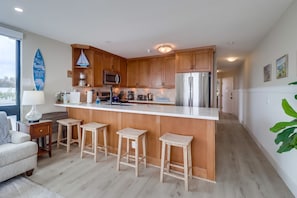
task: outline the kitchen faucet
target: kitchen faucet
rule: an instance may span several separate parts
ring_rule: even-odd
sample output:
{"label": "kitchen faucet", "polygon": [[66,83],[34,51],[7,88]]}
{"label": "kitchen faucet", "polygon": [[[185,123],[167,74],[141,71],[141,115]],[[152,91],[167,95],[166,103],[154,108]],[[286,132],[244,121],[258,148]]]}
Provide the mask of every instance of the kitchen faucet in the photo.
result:
{"label": "kitchen faucet", "polygon": [[112,106],[112,102],[113,92],[113,88],[114,87],[110,86],[110,103]]}

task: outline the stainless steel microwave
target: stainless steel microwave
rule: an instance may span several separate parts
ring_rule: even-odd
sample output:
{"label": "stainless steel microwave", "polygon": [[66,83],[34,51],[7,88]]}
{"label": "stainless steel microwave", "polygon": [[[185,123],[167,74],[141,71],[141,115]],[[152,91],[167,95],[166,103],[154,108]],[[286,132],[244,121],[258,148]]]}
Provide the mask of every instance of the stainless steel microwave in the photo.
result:
{"label": "stainless steel microwave", "polygon": [[121,78],[119,73],[106,70],[104,70],[103,73],[103,84],[108,85],[116,85],[120,83]]}

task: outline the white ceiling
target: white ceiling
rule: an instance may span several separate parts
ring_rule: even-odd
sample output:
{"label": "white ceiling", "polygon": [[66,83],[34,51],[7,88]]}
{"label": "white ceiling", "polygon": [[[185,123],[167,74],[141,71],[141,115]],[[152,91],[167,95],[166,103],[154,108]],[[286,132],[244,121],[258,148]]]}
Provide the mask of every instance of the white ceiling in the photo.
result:
{"label": "white ceiling", "polygon": [[[218,66],[222,68],[238,64],[243,61],[244,57],[256,47],[294,0],[169,0],[151,0],[147,1],[135,0],[49,0],[45,1],[37,0],[0,0],[0,23],[12,26],[48,37],[69,44],[77,43],[90,45],[127,58],[157,55],[156,46],[162,43],[171,43],[176,50],[212,45],[217,45],[216,53]],[[229,64],[224,59],[228,56],[236,56],[240,58],[237,62]],[[25,11],[21,14],[14,12],[14,7],[21,7]],[[152,53],[147,53],[149,48]]]}

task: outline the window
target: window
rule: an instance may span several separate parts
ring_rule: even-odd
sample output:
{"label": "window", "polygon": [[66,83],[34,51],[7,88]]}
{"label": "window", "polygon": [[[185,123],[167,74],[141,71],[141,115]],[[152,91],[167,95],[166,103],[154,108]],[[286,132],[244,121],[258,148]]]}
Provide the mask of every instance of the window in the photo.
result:
{"label": "window", "polygon": [[13,116],[19,120],[20,112],[20,40],[7,36],[1,34],[1,28],[0,31],[0,110],[6,112],[9,116]]}

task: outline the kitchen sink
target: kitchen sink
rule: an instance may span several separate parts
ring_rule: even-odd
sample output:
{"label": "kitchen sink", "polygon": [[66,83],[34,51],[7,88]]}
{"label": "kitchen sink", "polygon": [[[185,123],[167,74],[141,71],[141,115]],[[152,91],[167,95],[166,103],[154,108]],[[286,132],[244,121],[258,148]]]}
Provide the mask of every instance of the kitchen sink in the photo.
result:
{"label": "kitchen sink", "polygon": [[112,104],[108,103],[105,104],[108,105],[112,105],[125,106],[133,106],[136,104],[125,103],[113,102]]}

